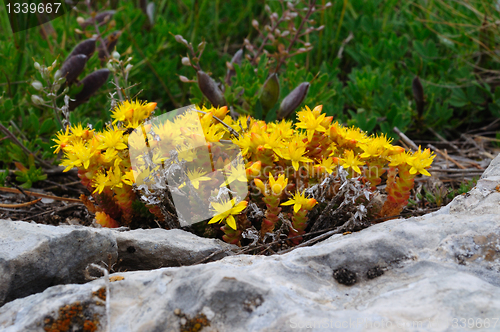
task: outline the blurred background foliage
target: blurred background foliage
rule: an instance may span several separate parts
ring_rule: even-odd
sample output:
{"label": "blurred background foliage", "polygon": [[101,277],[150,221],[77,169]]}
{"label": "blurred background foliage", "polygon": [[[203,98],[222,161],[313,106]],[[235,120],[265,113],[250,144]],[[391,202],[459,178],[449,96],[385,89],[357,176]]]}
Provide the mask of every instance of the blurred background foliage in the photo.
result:
{"label": "blurred background foliage", "polygon": [[[301,105],[323,104],[323,110],[337,121],[373,132],[384,132],[395,138],[394,126],[417,137],[428,137],[428,126],[450,140],[469,129],[493,123],[500,117],[499,60],[498,50],[500,15],[498,2],[476,0],[421,0],[409,1],[387,0],[335,0],[329,8],[313,16],[316,26],[325,25],[323,30],[304,36],[313,50],[294,56],[278,73],[281,87],[280,100],[301,82],[310,82],[309,92]],[[186,47],[175,40],[174,35],[181,35],[194,46],[206,40],[202,61],[214,81],[223,82],[227,69],[226,64],[243,45],[244,39],[254,40],[259,38],[257,30],[252,27],[252,21],[265,22],[268,16],[264,8],[267,4],[273,12],[282,13],[280,1],[249,0],[245,1],[205,0],[113,1],[92,1],[97,12],[115,8],[111,23],[122,32],[115,49],[124,57],[133,57],[133,67],[128,78],[131,83],[139,83],[135,92],[143,89],[140,99],[156,102],[163,112],[195,102],[208,102],[195,84],[181,82],[179,75],[192,77],[192,68],[182,65],[180,58],[186,54]],[[0,8],[0,123],[24,145],[26,150],[14,143],[4,129],[0,136],[0,167],[15,170],[14,161],[31,168],[28,150],[39,159],[55,164],[51,139],[60,126],[54,119],[52,110],[34,105],[30,96],[36,92],[30,84],[37,76],[32,59],[49,66],[57,57],[62,62],[77,44],[88,37],[75,30],[81,28],[77,21],[81,13],[73,12],[40,27],[12,34],[5,7]],[[71,122],[91,123],[100,129],[109,118],[109,95],[114,89],[110,79],[88,102],[77,107],[70,115]],[[243,61],[234,86],[244,86],[250,102],[270,73],[265,67],[253,72]],[[103,67],[96,55],[88,60],[83,76]],[[317,6],[326,6],[327,0],[317,0]]]}

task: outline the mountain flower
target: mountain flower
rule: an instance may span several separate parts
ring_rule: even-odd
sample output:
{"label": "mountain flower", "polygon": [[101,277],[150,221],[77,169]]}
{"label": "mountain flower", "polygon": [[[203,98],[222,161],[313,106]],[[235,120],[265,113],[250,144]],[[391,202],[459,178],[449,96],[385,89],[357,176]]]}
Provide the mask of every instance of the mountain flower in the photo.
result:
{"label": "mountain flower", "polygon": [[354,152],[351,150],[347,150],[344,154],[344,158],[339,158],[340,161],[345,169],[350,168],[351,168],[356,172],[360,174],[361,174],[361,171],[359,167],[360,166],[366,164],[363,162],[359,161],[358,156],[354,156]]}
{"label": "mountain flower", "polygon": [[293,208],[295,213],[299,212],[300,209],[311,210],[317,203],[317,201],[313,198],[306,198],[305,195],[305,191],[301,193],[298,190],[292,197],[291,199],[286,202],[281,204],[285,206],[289,205],[293,205]]}
{"label": "mountain flower", "polygon": [[306,110],[299,112],[298,119],[301,121],[296,124],[296,128],[301,128],[307,130],[307,135],[309,142],[311,142],[315,131],[324,132],[326,131],[326,128],[321,125],[326,115],[324,113],[316,117],[310,109],[306,105]]}
{"label": "mountain flower", "polygon": [[224,201],[221,203],[215,202],[211,202],[212,208],[217,213],[208,223],[210,224],[225,221],[228,226],[235,230],[237,229],[236,222],[234,215],[237,215],[243,211],[247,206],[248,202],[246,201],[242,201],[236,204],[234,199]]}

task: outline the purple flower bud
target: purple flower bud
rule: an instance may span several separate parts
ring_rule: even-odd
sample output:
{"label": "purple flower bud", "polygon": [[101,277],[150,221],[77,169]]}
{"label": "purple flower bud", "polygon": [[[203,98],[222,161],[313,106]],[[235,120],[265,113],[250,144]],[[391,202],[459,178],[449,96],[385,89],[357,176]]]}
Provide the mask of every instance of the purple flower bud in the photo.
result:
{"label": "purple flower bud", "polygon": [[307,96],[308,90],[310,86],[309,82],[303,82],[288,94],[282,101],[277,115],[277,119],[280,120],[287,117],[297,108],[298,108],[305,98]]}
{"label": "purple flower bud", "polygon": [[214,107],[220,107],[226,105],[222,92],[217,85],[217,84],[209,75],[201,70],[197,72],[198,84],[201,90],[204,95],[210,102]]}

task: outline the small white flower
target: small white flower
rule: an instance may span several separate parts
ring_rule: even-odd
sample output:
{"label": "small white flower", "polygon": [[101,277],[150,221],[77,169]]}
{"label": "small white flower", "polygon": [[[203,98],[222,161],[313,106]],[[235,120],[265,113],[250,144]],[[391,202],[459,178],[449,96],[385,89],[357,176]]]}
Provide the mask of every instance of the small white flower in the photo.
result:
{"label": "small white flower", "polygon": [[35,82],[34,80],[31,84],[35,90],[39,91],[43,88],[43,84],[40,82],[35,80]]}
{"label": "small white flower", "polygon": [[31,99],[33,103],[37,105],[41,105],[43,103],[43,99],[41,98],[37,95],[31,95]]}

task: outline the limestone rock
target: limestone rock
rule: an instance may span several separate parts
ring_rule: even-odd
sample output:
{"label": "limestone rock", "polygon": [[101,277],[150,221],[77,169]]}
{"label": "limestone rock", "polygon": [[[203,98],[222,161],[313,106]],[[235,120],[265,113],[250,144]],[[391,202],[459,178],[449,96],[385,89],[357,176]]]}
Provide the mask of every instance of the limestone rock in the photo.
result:
{"label": "limestone rock", "polygon": [[[87,306],[87,315],[74,323],[75,329],[88,316],[98,317],[97,323],[103,331],[109,318],[110,331],[177,331],[193,329],[196,325],[204,331],[322,331],[326,329],[356,331],[443,331],[476,329],[486,331],[499,331],[498,310],[500,306],[500,199],[495,184],[500,165],[498,156],[476,187],[468,194],[458,197],[446,207],[434,213],[415,218],[391,220],[351,234],[333,236],[311,247],[299,248],[283,255],[265,256],[242,255],[226,257],[218,261],[190,266],[170,267],[147,271],[124,272],[112,275],[109,285],[110,296],[106,299],[109,310],[90,306],[105,283],[100,279],[84,284],[63,285],[49,288],[43,292],[9,302],[0,308],[0,329],[10,332],[21,331],[42,331],[46,317],[57,320],[61,307],[80,301]],[[148,252],[153,241],[145,237],[139,251]],[[116,236],[119,243],[126,243],[128,234]]]}
{"label": "limestone rock", "polygon": [[[316,323],[331,326],[348,324],[351,331],[381,330],[390,331],[445,331],[455,322],[453,318],[494,318],[500,306],[500,252],[499,247],[500,215],[464,216],[438,214],[403,220],[392,220],[352,234],[334,236],[312,247],[300,248],[286,254],[266,257],[248,255],[227,257],[219,261],[201,265],[166,268],[156,270],[118,273],[124,279],[110,283],[110,309],[111,331],[177,331],[196,320],[208,323],[204,331],[288,331]],[[11,302],[0,308],[0,327],[10,331],[24,331],[32,329],[48,315],[53,317],[59,306],[73,303],[75,299],[85,302],[91,301],[102,280],[98,280],[82,285],[68,285],[49,288],[45,292]],[[334,279],[334,270],[345,269],[356,275],[356,282],[348,287]],[[44,305],[56,298],[67,300],[48,306]],[[373,278],[374,267],[384,273]],[[106,317],[102,317],[100,326],[105,326]]]}
{"label": "limestone rock", "polygon": [[231,254],[230,248],[237,248],[218,239],[201,238],[191,233],[179,229],[167,230],[161,229],[149,230],[139,229],[125,232],[120,232],[116,234],[116,239],[118,247],[119,267],[123,270],[141,270],[154,269],[162,267],[189,265],[195,264],[213,253],[217,253],[210,260],[216,260]]}
{"label": "limestone rock", "polygon": [[150,269],[169,266],[192,265],[216,252],[216,254],[207,261],[219,259],[230,254],[233,247],[217,239],[200,238],[190,233],[180,230],[149,229],[120,232],[109,229],[101,229],[78,226],[55,226],[17,221],[0,220],[0,305],[12,300],[42,291],[51,286],[62,284],[86,282],[84,271],[90,263],[113,265],[118,262],[115,267],[124,270]]}
{"label": "limestone rock", "polygon": [[17,221],[0,220],[0,305],[17,298],[40,292],[48,287],[60,284],[77,283],[82,283],[86,281],[83,272],[87,265],[91,263],[97,263],[101,261],[108,262],[108,254],[112,255],[110,260],[116,260],[117,251],[115,238],[109,230],[98,230],[90,228],[71,226],[62,226],[58,227]]}

